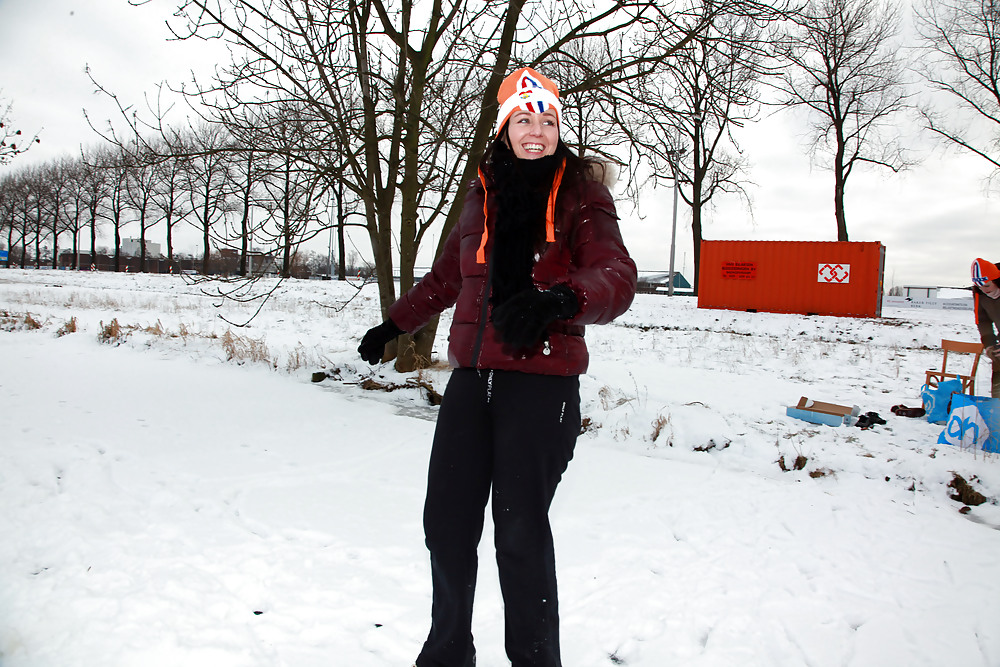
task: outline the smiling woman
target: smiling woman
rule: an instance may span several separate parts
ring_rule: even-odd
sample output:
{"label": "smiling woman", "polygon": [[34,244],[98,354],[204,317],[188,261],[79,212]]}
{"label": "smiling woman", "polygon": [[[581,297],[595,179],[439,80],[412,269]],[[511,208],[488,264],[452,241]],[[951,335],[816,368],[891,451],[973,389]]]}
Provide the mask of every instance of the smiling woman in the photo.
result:
{"label": "smiling woman", "polygon": [[622,242],[611,192],[597,178],[605,173],[600,165],[575,155],[560,139],[560,105],[557,85],[534,70],[525,67],[508,76],[499,89],[498,133],[479,165],[480,177],[464,200],[460,217],[432,271],[390,307],[386,321],[366,332],[358,349],[363,359],[375,365],[383,358],[386,344],[403,332],[413,332],[454,304],[448,357],[453,369],[441,406],[432,447],[424,511],[424,529],[431,560],[433,595],[431,629],[415,667],[474,667],[476,652],[471,629],[480,537],[487,503],[492,499],[498,572],[504,600],[507,656],[514,665],[561,667],[555,559],[548,511],[581,429],[579,376],[587,370],[589,359],[583,326],[608,323],[628,309],[636,288],[636,269]]}

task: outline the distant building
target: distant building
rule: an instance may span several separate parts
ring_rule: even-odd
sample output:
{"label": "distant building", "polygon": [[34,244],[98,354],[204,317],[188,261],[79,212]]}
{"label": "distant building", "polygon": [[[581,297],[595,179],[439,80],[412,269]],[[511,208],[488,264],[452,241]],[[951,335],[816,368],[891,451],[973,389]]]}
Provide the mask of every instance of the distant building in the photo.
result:
{"label": "distant building", "polygon": [[902,296],[906,298],[934,299],[938,298],[939,287],[923,286],[903,286],[902,291]]}
{"label": "distant building", "polygon": [[[121,249],[123,255],[135,257],[141,256],[142,243],[139,239],[127,238],[122,240]],[[145,243],[145,251],[146,257],[151,257],[153,258],[161,256],[161,245],[147,240]]]}
{"label": "distant building", "polygon": [[[662,272],[642,275],[638,278],[637,287],[637,292],[642,293],[655,293],[666,294],[669,292],[670,280],[670,272]],[[685,293],[689,294],[693,291],[690,283],[679,273],[675,272],[673,275],[673,287],[675,293]]]}
{"label": "distant building", "polygon": [[[247,253],[246,271],[251,275],[278,275],[278,266],[274,255],[256,250]],[[223,248],[218,250],[219,261],[218,272],[235,275],[238,271],[240,263],[240,250],[231,248]]]}
{"label": "distant building", "polygon": [[905,286],[901,287],[897,286],[883,300],[883,305],[904,308],[925,308],[955,310],[972,310],[974,305],[970,287],[956,288],[951,287]]}

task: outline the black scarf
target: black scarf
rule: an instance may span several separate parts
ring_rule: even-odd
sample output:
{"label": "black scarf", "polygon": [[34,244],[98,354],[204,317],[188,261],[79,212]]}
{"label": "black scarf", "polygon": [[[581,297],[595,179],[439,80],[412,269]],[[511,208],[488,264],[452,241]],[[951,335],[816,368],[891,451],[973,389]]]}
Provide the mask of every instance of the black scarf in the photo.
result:
{"label": "black scarf", "polygon": [[546,210],[554,176],[561,159],[553,155],[529,160],[519,158],[502,142],[497,142],[491,161],[493,183],[490,189],[497,197],[498,213],[493,229],[494,243],[492,254],[492,291],[490,300],[494,308],[515,294],[533,286],[532,273],[536,253],[544,243]]}

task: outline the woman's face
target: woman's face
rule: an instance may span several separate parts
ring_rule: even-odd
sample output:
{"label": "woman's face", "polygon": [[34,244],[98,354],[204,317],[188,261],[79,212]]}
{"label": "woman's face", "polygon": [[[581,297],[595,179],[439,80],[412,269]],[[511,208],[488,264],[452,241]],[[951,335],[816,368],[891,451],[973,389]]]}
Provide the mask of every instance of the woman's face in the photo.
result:
{"label": "woman's face", "polygon": [[533,159],[554,154],[559,140],[558,116],[552,108],[540,114],[522,110],[516,110],[512,115],[508,123],[508,140],[511,148],[517,157],[523,159]]}
{"label": "woman's face", "polygon": [[994,281],[987,281],[984,285],[980,286],[980,290],[989,297],[993,299],[997,299],[1000,295],[1000,287],[998,287]]}

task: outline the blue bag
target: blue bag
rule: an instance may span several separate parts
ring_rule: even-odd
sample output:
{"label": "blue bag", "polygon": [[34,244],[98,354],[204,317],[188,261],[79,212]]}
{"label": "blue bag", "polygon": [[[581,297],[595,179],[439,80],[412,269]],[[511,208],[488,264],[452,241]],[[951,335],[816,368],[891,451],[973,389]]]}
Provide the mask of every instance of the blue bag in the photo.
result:
{"label": "blue bag", "polygon": [[952,407],[944,429],[938,439],[938,444],[949,444],[968,449],[980,449],[987,452],[1000,453],[1000,399],[956,394],[952,399]]}
{"label": "blue bag", "polygon": [[947,421],[953,394],[961,394],[963,389],[961,379],[953,379],[940,382],[937,387],[932,388],[925,384],[921,387],[921,398],[928,422],[942,424]]}

